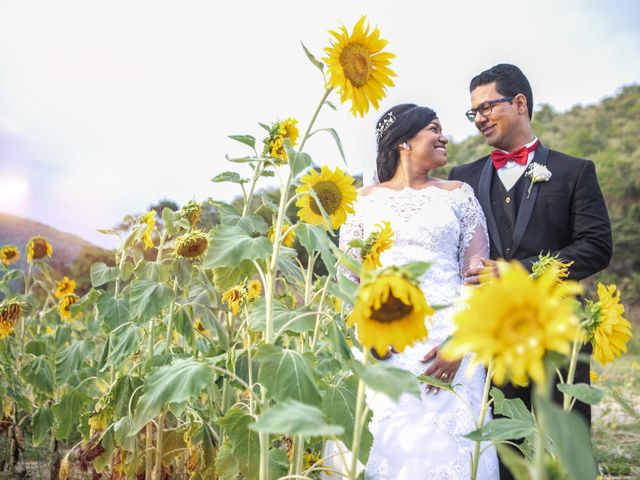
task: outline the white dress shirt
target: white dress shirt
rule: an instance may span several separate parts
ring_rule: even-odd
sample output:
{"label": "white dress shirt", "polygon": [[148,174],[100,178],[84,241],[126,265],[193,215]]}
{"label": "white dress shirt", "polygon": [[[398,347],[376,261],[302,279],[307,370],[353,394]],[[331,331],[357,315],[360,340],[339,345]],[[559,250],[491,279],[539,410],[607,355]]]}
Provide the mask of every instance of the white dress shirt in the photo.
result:
{"label": "white dress shirt", "polygon": [[[516,183],[532,161],[535,154],[535,150],[528,153],[527,164],[519,164],[512,160],[508,160],[505,165],[497,170],[498,175],[505,188],[508,192]],[[538,140],[535,136],[533,140],[524,146],[528,148]]]}

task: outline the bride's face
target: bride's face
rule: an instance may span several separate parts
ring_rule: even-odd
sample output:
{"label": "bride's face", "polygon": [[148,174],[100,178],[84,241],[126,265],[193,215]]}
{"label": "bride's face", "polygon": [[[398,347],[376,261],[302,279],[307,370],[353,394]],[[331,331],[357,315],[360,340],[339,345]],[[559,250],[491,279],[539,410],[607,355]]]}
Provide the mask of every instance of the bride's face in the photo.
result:
{"label": "bride's face", "polygon": [[408,142],[410,146],[409,157],[416,167],[424,168],[429,170],[444,166],[447,162],[446,144],[448,143],[448,139],[442,134],[442,127],[438,119],[436,119],[422,129]]}

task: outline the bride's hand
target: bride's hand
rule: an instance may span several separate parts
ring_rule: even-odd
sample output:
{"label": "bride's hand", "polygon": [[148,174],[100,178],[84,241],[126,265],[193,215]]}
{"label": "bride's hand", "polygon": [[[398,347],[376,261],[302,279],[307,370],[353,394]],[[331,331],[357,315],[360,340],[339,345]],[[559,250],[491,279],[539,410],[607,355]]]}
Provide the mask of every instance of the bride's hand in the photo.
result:
{"label": "bride's hand", "polygon": [[[433,361],[429,367],[424,373],[425,375],[434,377],[446,383],[450,383],[457,372],[461,363],[461,359],[454,361],[448,361],[442,358],[439,350],[441,346],[437,346],[425,355],[421,361],[423,363]],[[440,389],[429,384],[426,389],[427,393],[432,392],[437,393]]]}

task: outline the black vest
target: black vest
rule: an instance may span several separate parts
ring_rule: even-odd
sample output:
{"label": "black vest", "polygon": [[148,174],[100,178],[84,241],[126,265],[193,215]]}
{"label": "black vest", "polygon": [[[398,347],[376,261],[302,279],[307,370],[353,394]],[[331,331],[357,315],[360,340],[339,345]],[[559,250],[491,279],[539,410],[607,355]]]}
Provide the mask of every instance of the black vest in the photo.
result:
{"label": "black vest", "polygon": [[492,176],[490,193],[491,207],[501,239],[505,259],[510,260],[514,253],[512,250],[513,239],[518,210],[522,199],[528,187],[527,177],[523,173],[513,187],[507,192],[496,171],[494,171]]}

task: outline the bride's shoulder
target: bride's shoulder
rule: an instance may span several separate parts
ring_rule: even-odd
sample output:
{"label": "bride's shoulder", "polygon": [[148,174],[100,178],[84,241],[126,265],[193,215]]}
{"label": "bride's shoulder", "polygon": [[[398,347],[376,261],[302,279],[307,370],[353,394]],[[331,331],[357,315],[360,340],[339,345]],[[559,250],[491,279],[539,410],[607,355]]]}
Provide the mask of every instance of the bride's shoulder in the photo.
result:
{"label": "bride's shoulder", "polygon": [[462,189],[466,184],[463,182],[456,180],[439,180],[438,185],[437,183],[438,188],[444,189],[449,191],[453,191]]}
{"label": "bride's shoulder", "polygon": [[368,186],[364,186],[358,189],[357,193],[359,197],[365,197],[370,195],[380,190],[386,188],[376,185],[372,185]]}

